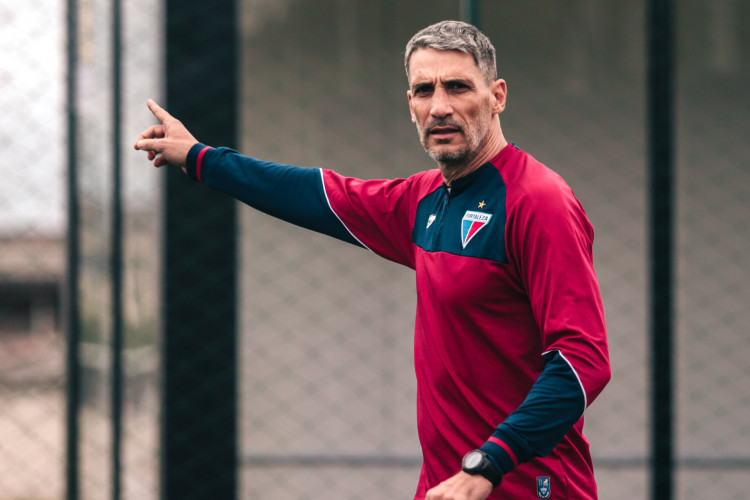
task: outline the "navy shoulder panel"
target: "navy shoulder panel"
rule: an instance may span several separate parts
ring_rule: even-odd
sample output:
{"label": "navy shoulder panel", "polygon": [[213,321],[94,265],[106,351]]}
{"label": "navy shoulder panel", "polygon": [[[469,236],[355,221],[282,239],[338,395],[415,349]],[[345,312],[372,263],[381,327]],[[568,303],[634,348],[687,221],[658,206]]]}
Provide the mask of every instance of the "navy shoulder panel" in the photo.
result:
{"label": "navy shoulder panel", "polygon": [[446,252],[452,254],[489,260],[505,264],[508,260],[505,242],[506,210],[506,185],[500,174],[494,166],[488,163],[472,173],[455,181],[449,191],[446,186],[442,186],[426,196],[418,203],[415,222],[412,232],[412,241],[426,252]]}

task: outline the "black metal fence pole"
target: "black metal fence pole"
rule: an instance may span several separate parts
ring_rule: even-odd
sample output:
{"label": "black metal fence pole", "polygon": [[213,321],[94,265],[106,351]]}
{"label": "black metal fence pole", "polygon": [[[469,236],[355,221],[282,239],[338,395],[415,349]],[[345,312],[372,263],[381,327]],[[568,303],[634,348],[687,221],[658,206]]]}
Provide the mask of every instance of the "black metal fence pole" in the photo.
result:
{"label": "black metal fence pole", "polygon": [[66,5],[67,13],[66,81],[67,189],[66,277],[65,282],[64,298],[66,349],[66,409],[65,424],[66,446],[65,471],[65,500],[77,500],[79,495],[79,450],[80,362],[78,354],[80,335],[79,286],[79,266],[80,246],[77,167],[77,71],[78,59],[77,55],[78,5],[76,0],[68,0]]}
{"label": "black metal fence pole", "polygon": [[112,0],[112,7],[112,136],[112,145],[111,256],[110,264],[112,303],[111,364],[111,381],[112,457],[111,466],[112,476],[111,495],[113,500],[119,500],[121,495],[122,415],[123,376],[122,350],[124,342],[123,289],[123,215],[122,192],[122,157],[121,153],[122,125],[122,66],[121,62],[122,46],[121,0]]}
{"label": "black metal fence pole", "polygon": [[652,466],[651,497],[655,500],[671,500],[673,496],[674,457],[673,452],[673,265],[673,214],[674,210],[673,139],[673,12],[671,0],[649,0],[647,25],[648,35],[648,135],[650,195],[650,259],[651,299],[650,303],[652,380],[652,419],[651,438]]}
{"label": "black metal fence pole", "polygon": [[[166,170],[164,209],[162,378],[163,382],[161,492],[164,500],[216,499],[224,500],[237,498],[237,426],[236,239],[237,221],[235,200],[190,180],[177,167]],[[181,120],[199,140],[210,145],[236,147],[238,119],[238,37],[236,0],[166,0],[166,106],[169,112]]]}
{"label": "black metal fence pole", "polygon": [[460,13],[461,19],[465,22],[473,25],[480,29],[480,0],[460,0]]}

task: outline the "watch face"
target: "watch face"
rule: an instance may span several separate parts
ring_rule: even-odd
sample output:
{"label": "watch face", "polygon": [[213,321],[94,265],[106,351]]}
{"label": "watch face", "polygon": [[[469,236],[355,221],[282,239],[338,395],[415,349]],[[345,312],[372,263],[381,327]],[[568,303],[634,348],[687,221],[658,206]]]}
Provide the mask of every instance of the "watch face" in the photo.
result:
{"label": "watch face", "polygon": [[464,461],[464,467],[468,469],[472,469],[480,465],[481,461],[482,463],[483,455],[478,451],[473,451],[465,456]]}

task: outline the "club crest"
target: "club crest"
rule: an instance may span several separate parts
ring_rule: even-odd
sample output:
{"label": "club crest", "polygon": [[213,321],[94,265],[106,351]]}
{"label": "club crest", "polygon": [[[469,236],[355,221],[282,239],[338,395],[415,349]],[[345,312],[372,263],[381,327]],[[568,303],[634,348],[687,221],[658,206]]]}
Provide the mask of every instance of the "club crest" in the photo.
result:
{"label": "club crest", "polygon": [[464,215],[461,222],[461,236],[463,248],[465,249],[470,240],[483,228],[488,224],[493,214],[471,211],[467,211]]}
{"label": "club crest", "polygon": [[547,499],[551,497],[551,493],[550,476],[541,476],[536,478],[537,490],[537,497],[540,499]]}

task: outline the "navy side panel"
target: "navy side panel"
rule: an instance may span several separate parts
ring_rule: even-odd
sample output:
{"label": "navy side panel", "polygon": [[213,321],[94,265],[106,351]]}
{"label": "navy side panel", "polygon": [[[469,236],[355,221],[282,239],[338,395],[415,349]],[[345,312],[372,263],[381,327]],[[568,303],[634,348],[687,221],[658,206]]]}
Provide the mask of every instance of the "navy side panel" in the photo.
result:
{"label": "navy side panel", "polygon": [[505,239],[506,215],[506,187],[503,179],[495,167],[488,163],[466,176],[453,181],[450,190],[443,186],[425,197],[418,204],[415,222],[412,232],[412,241],[426,252],[445,252],[456,255],[479,258],[506,264],[508,260]]}
{"label": "navy side panel", "polygon": [[317,168],[306,168],[263,161],[248,157],[228,148],[210,148],[200,143],[193,146],[188,155],[186,169],[189,176],[234,197],[252,207],[267,214],[299,226],[357,245],[362,246],[348,231],[331,209],[325,194],[321,170]]}

